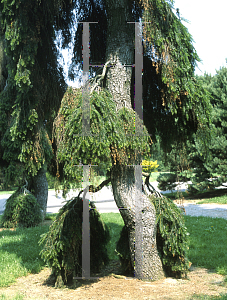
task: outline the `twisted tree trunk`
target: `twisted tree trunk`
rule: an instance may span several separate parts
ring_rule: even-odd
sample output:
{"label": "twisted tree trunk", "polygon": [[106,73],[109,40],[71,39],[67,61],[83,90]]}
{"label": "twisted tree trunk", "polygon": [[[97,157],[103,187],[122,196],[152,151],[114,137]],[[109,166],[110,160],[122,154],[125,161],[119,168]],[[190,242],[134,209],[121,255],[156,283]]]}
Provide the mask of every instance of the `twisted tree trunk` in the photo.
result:
{"label": "twisted tree trunk", "polygon": [[[164,274],[161,261],[157,251],[156,241],[155,210],[148,197],[143,194],[141,190],[136,187],[135,180],[135,165],[140,165],[141,161],[141,157],[132,153],[129,158],[124,156],[124,152],[112,147],[112,153],[113,163],[111,175],[111,181],[113,190],[114,198],[119,209],[124,222],[128,229],[131,260],[132,266],[134,266],[135,258],[135,237],[136,223],[141,231],[141,248],[136,247],[136,252],[141,251],[137,257],[142,258],[137,265],[136,275],[140,278],[148,278],[154,280],[163,278]],[[106,61],[110,61],[110,64],[115,66],[108,69],[106,85],[108,89],[112,94],[118,110],[123,107],[132,109],[131,102],[131,85],[132,67],[123,65],[132,65],[134,62],[134,24],[127,24],[127,22],[132,21],[130,1],[124,0],[111,1],[107,0],[106,4],[108,19]],[[140,206],[139,211],[135,209],[135,201],[139,202]],[[121,162],[127,162],[126,166]]]}

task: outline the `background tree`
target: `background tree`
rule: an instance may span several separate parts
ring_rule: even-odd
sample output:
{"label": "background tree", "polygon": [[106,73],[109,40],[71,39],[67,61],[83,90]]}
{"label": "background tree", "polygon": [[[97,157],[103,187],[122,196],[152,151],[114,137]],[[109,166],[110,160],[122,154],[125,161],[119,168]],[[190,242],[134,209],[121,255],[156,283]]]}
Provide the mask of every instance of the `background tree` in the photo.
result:
{"label": "background tree", "polygon": [[[58,64],[58,59],[59,55],[55,41],[56,37],[56,30],[61,29],[64,33],[66,40],[69,33],[65,27],[65,23],[70,23],[70,19],[72,15],[72,7],[70,1],[32,1],[14,2],[5,0],[0,2],[1,20],[1,83],[0,106],[1,122],[0,120],[1,160],[1,165],[7,167],[8,180],[13,180],[15,175],[15,165],[19,163],[25,170],[25,176],[28,183],[28,188],[33,192],[42,208],[45,216],[48,191],[48,187],[46,179],[46,163],[49,162],[52,156],[52,148],[48,133],[50,134],[52,130],[52,124],[55,113],[59,106],[66,87],[62,71]],[[7,59],[7,77],[5,69],[5,55]]]}
{"label": "background tree", "polygon": [[204,148],[200,145],[199,141],[195,140],[195,150],[193,154],[193,162],[195,177],[192,178],[193,184],[191,188],[192,191],[201,191],[207,189],[213,189],[227,182],[226,171],[227,173],[227,158],[226,154],[227,146],[227,75],[227,67],[223,67],[218,70],[214,76],[211,76],[207,74],[199,77],[199,79],[208,91],[210,93],[212,108],[211,118],[212,122],[211,133],[210,131],[211,139],[207,146],[205,153]]}
{"label": "background tree", "polygon": [[210,137],[209,142],[201,143],[201,139],[198,139],[198,133],[194,135],[193,140],[184,146],[184,152],[177,150],[177,148],[173,148],[169,155],[167,155],[167,160],[170,166],[170,170],[176,174],[168,175],[163,175],[158,178],[160,188],[165,189],[170,189],[170,183],[180,180],[181,181],[187,181],[191,179],[192,183],[189,187],[189,191],[195,193],[214,188],[223,185],[224,187],[227,180],[226,175],[226,168],[227,164],[226,157],[227,138],[226,133],[226,97],[227,93],[226,88],[227,68],[223,67],[213,76],[205,74],[196,78],[208,93],[212,107],[211,116],[211,124],[207,133]]}

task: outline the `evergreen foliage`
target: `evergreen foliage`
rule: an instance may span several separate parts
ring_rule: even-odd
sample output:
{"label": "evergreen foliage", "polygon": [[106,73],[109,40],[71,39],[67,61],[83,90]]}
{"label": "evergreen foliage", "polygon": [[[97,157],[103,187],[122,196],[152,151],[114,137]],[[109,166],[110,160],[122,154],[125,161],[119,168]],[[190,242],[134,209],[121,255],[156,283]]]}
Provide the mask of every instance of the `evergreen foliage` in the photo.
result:
{"label": "evergreen foliage", "polygon": [[[68,201],[60,210],[55,220],[50,227],[49,231],[42,236],[39,243],[44,245],[41,254],[42,257],[52,270],[53,275],[57,286],[62,282],[65,284],[69,283],[73,278],[73,276],[80,277],[82,276],[82,225],[83,203],[82,198],[76,197]],[[92,201],[90,203],[90,252],[91,254],[90,259],[91,272],[98,272],[102,264],[107,264],[109,259],[107,254],[107,250],[106,246],[110,238],[109,231],[103,222]]]}
{"label": "evergreen foliage", "polygon": [[[141,17],[143,22],[151,22],[143,24],[143,61],[143,111],[144,123],[152,137],[155,140],[157,133],[160,136],[162,145],[165,149],[170,149],[171,144],[175,141],[181,142],[198,129],[206,127],[209,120],[210,108],[208,94],[194,76],[194,71],[197,61],[200,61],[193,45],[192,37],[185,26],[182,23],[180,18],[173,13],[173,1],[145,0],[139,0],[137,1],[129,1],[128,4],[132,10],[131,21],[138,22]],[[100,24],[91,24],[90,26],[91,54],[91,63],[105,64],[105,55],[107,35],[106,31],[108,18],[105,8],[105,1],[86,1],[77,5],[77,20],[81,22],[86,21],[94,22],[98,20]],[[74,56],[72,61],[71,70],[72,75],[76,66],[82,70],[82,58],[81,54],[82,36],[82,25],[78,25],[74,42]],[[132,85],[131,89],[132,103],[134,102],[134,78],[132,78]],[[100,72],[99,68],[92,68],[91,74]],[[98,26],[103,25],[103,30]],[[132,31],[135,30],[132,23]]]}
{"label": "evergreen foliage", "polygon": [[195,175],[192,179],[193,184],[190,190],[194,192],[197,191],[201,191],[207,189],[213,189],[216,187],[221,185],[227,181],[227,141],[227,67],[223,67],[212,77],[206,74],[202,77],[199,77],[211,95],[212,111],[212,119],[211,138],[210,142],[207,146],[206,153],[197,139],[195,139],[195,145],[192,159],[195,167],[194,171]]}
{"label": "evergreen foliage", "polygon": [[[114,147],[116,150],[114,159],[120,156],[120,151],[124,152],[129,159],[131,154],[136,149],[145,154],[149,154],[149,136],[144,126],[140,126],[143,131],[143,139],[135,135],[135,117],[138,122],[138,117],[134,112],[124,108],[116,112],[115,104],[111,96],[106,90],[102,90],[100,93],[94,92],[90,95],[90,126],[91,134],[88,136],[82,136],[82,90],[69,88],[63,98],[60,109],[54,123],[54,133],[53,135],[56,140],[57,148],[57,160],[60,168],[62,164],[63,171],[62,178],[59,179],[64,186],[64,190],[67,191],[67,187],[69,183],[81,182],[82,176],[82,169],[78,168],[79,164],[86,164],[97,165],[102,162],[110,166],[111,160],[110,147]],[[127,160],[121,163],[127,164]]]}
{"label": "evergreen foliage", "polygon": [[[173,201],[165,197],[159,198],[150,197],[151,202],[154,204],[156,210],[157,222],[157,231],[156,238],[158,250],[160,257],[162,261],[164,270],[167,276],[172,276],[177,278],[181,278],[183,276],[187,276],[187,273],[190,266],[190,263],[187,258],[187,253],[189,248],[188,235],[187,230],[182,212],[173,202]],[[119,256],[123,270],[127,273],[133,273],[133,268],[131,264],[129,247],[128,240],[128,235],[127,228],[125,225],[122,229],[121,234],[116,246],[116,251]]]}
{"label": "evergreen foliage", "polygon": [[37,201],[35,197],[30,193],[23,193],[20,188],[15,192],[7,199],[4,212],[2,216],[1,222],[1,226],[6,228],[27,227],[33,227],[38,225],[42,220],[42,214],[40,206]]}
{"label": "evergreen foliage", "polygon": [[[171,152],[167,156],[166,160],[170,167],[170,171],[175,173],[162,175],[157,179],[159,182],[159,188],[163,190],[167,189],[171,189],[171,184],[175,181],[187,181],[191,180],[192,182],[188,189],[192,193],[200,192],[220,186],[227,182],[227,158],[226,154],[227,146],[227,128],[226,123],[227,92],[226,88],[227,68],[222,67],[214,76],[206,74],[197,78],[209,94],[210,100],[212,107],[210,128],[206,128],[206,132],[198,132],[193,136],[193,140],[186,143],[180,147],[175,145],[173,146]],[[205,135],[201,140],[201,134]],[[209,135],[209,139],[205,138]]]}
{"label": "evergreen foliage", "polygon": [[[49,160],[50,154],[52,151],[50,141],[47,132],[51,130],[53,119],[55,112],[59,107],[61,99],[66,88],[63,73],[58,64],[58,52],[54,41],[56,37],[55,30],[60,26],[65,33],[63,24],[65,20],[70,24],[69,20],[72,13],[69,12],[72,7],[69,1],[57,1],[53,0],[43,1],[25,1],[19,2],[4,0],[0,2],[0,16],[2,37],[4,41],[3,45],[7,60],[7,82],[0,94],[0,112],[1,116],[0,129],[0,136],[1,144],[0,159],[5,163],[6,167],[15,162],[21,162],[29,175],[34,176],[44,163]],[[67,19],[64,13],[65,9],[68,13]],[[45,120],[47,120],[46,128],[44,125]]]}

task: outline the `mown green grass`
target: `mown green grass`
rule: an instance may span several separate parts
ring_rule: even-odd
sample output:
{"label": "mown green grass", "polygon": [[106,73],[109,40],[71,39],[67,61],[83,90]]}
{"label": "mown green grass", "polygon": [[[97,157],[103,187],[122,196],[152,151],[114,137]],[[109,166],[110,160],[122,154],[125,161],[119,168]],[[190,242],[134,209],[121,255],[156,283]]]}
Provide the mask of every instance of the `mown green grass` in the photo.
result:
{"label": "mown green grass", "polygon": [[227,204],[227,195],[223,195],[221,196],[215,197],[204,199],[198,202],[198,204],[212,203],[223,204]]}
{"label": "mown green grass", "polygon": [[0,191],[0,195],[11,194],[15,193],[13,192],[15,191]]}
{"label": "mown green grass", "polygon": [[[16,278],[32,273],[38,273],[45,265],[39,254],[41,249],[38,243],[41,234],[48,231],[49,226],[47,225],[24,229],[19,228],[15,231],[5,230],[0,232],[0,287],[8,286],[14,282]],[[189,238],[190,246],[188,254],[189,259],[194,266],[203,267],[214,271],[222,275],[227,275],[227,225],[227,220],[219,218],[197,217],[185,216],[186,225],[190,234]],[[118,213],[102,213],[101,217],[108,227],[110,231],[111,240],[107,246],[110,259],[119,259],[115,251],[116,244],[120,236],[121,230],[124,224],[120,214]],[[54,219],[55,215],[48,215],[49,219]],[[226,299],[224,298],[216,298],[219,299]]]}
{"label": "mown green grass", "polygon": [[120,233],[122,228],[124,225],[123,219],[119,213],[102,213],[101,216],[104,222],[105,222],[109,229],[111,238],[107,246],[109,258],[112,260],[114,260],[118,259],[118,257],[115,251],[116,245],[117,242],[120,237]]}
{"label": "mown green grass", "polygon": [[[203,193],[205,194],[206,192],[206,197],[205,195],[203,199],[203,195],[202,193],[198,195],[193,196],[193,200],[197,200],[201,199],[201,201],[196,202],[199,204],[208,204],[212,203],[221,204],[227,204],[227,194],[214,197],[212,197],[212,195],[213,191],[207,191]],[[163,194],[164,196],[174,200],[185,198],[190,198],[189,194],[186,190],[186,192],[175,192],[167,193]],[[210,197],[209,195],[210,192]]]}
{"label": "mown green grass", "polygon": [[217,273],[221,275],[227,275],[227,235],[227,220],[220,218],[199,217],[185,216],[186,225],[190,234],[189,239],[190,243],[189,254],[189,259],[194,266],[202,267],[213,270]]}
{"label": "mown green grass", "polygon": [[158,176],[162,173],[159,172],[152,172],[150,176],[150,177],[149,181],[152,182],[157,181]]}
{"label": "mown green grass", "polygon": [[215,296],[201,295],[196,295],[192,296],[192,298],[190,299],[197,300],[195,299],[202,300],[227,300],[227,294],[220,294],[219,296]]}
{"label": "mown green grass", "polygon": [[36,273],[40,272],[45,265],[39,254],[41,250],[41,246],[37,245],[41,235],[48,230],[49,226],[38,226],[33,228],[19,228],[14,231],[8,230],[4,230],[0,232],[0,267],[1,265],[0,274],[0,287],[4,287],[8,286],[15,281],[16,278],[23,276],[25,276],[30,273]]}
{"label": "mown green grass", "polygon": [[47,213],[45,217],[45,220],[53,220],[51,221],[55,220],[55,219],[57,215],[57,213]]}

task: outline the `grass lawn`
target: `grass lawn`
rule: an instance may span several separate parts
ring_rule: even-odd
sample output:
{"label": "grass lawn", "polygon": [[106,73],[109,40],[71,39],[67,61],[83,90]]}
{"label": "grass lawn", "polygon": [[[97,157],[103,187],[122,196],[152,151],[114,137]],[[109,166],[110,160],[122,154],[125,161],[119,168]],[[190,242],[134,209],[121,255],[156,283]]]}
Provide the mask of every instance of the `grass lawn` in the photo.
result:
{"label": "grass lawn", "polygon": [[1,295],[0,296],[0,300],[23,300],[24,298],[24,296],[20,294],[15,295],[17,296],[12,297],[8,297],[3,294]]}
{"label": "grass lawn", "polygon": [[202,267],[213,270],[221,275],[227,275],[227,238],[227,220],[220,218],[199,217],[185,216],[186,226],[190,234],[189,238],[190,244],[189,255],[189,259],[194,266]]}
{"label": "grass lawn", "polygon": [[41,247],[37,245],[40,238],[40,235],[47,231],[49,227],[47,224],[46,226],[40,226],[33,228],[19,228],[15,230],[4,230],[0,232],[0,287],[5,287],[9,285],[14,282],[17,277],[25,276],[30,273],[38,273],[45,265],[39,254]]}
{"label": "grass lawn", "polygon": [[[10,286],[18,277],[25,276],[30,273],[38,273],[45,265],[39,255],[41,248],[38,244],[41,234],[48,230],[49,225],[44,225],[33,228],[17,229],[15,231],[7,230],[0,231],[0,287]],[[222,275],[227,275],[227,225],[227,220],[219,218],[197,217],[185,216],[186,225],[190,234],[190,247],[188,256],[193,265],[210,269]],[[119,213],[104,213],[100,215],[109,228],[111,237],[108,246],[108,254],[111,260],[118,258],[115,252],[115,245],[120,236],[120,232],[123,226],[123,221]],[[224,295],[222,298],[198,296],[192,299],[227,299]],[[20,300],[24,298],[19,295],[10,299],[0,294],[0,299]],[[48,219],[54,219],[55,215],[48,215]]]}
{"label": "grass lawn", "polygon": [[163,172],[152,172],[150,176],[150,180],[148,181],[152,182],[157,181],[157,177]]}
{"label": "grass lawn", "polygon": [[197,300],[227,300],[227,295],[212,296],[200,295],[195,295],[194,297],[193,295],[193,298],[190,299]]}
{"label": "grass lawn", "polygon": [[223,204],[227,204],[227,194],[222,196],[217,197],[213,197],[202,200],[198,202],[198,204],[211,203]]}

